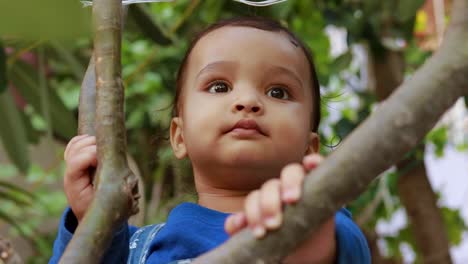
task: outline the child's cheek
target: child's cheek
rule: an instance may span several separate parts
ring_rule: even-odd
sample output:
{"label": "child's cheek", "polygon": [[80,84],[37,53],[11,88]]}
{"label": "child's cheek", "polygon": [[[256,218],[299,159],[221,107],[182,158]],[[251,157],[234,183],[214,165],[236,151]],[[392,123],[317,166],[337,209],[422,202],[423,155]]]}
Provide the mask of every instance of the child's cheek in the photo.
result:
{"label": "child's cheek", "polygon": [[276,133],[274,141],[276,141],[282,145],[283,151],[287,151],[289,155],[293,155],[294,157],[302,159],[302,157],[309,141],[310,127],[310,114],[306,114],[304,110],[297,107],[291,107],[290,111],[285,111],[276,113],[275,116],[276,119],[280,119],[275,126]]}

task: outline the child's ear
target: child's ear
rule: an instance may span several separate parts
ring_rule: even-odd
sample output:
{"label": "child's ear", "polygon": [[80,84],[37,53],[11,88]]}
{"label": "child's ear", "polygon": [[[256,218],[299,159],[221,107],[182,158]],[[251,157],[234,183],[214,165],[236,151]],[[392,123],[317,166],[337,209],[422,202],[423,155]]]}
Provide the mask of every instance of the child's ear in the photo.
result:
{"label": "child's ear", "polygon": [[173,151],[175,155],[178,159],[181,159],[187,156],[186,146],[184,141],[183,132],[182,134],[183,128],[183,120],[179,117],[175,117],[171,119],[170,132],[170,140]]}
{"label": "child's ear", "polygon": [[318,134],[314,132],[310,132],[309,137],[308,147],[307,147],[305,155],[308,155],[314,153],[318,153],[319,149],[319,144],[320,140]]}

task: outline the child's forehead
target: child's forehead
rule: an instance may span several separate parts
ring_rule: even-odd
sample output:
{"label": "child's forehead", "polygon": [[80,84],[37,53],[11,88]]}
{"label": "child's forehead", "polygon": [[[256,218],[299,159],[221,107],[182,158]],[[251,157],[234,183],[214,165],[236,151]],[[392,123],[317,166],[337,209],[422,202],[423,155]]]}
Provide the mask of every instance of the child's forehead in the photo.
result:
{"label": "child's forehead", "polygon": [[214,61],[222,60],[231,61],[236,60],[243,61],[283,64],[297,69],[299,74],[305,77],[309,75],[309,67],[306,55],[297,42],[286,33],[281,31],[269,31],[251,27],[239,26],[226,26],[214,30],[208,33],[201,38],[194,47],[190,55],[191,66],[197,68],[205,66]]}
{"label": "child's forehead", "polygon": [[[219,51],[224,47],[232,48],[237,46],[248,45],[252,45],[252,49],[261,44],[264,48],[275,49],[278,51],[287,51],[301,53],[301,49],[296,41],[291,38],[288,34],[282,31],[272,31],[260,29],[252,27],[242,26],[225,26],[214,30],[204,35],[194,47],[194,51],[198,49],[199,50]],[[250,50],[244,50],[247,52]]]}

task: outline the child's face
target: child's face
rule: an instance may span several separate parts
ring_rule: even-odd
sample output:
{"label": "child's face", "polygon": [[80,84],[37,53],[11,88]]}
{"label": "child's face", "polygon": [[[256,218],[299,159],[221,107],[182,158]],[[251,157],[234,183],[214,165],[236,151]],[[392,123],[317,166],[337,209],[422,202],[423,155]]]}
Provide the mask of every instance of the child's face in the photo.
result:
{"label": "child's face", "polygon": [[[228,26],[217,29],[203,37],[194,47],[188,61],[181,99],[180,117],[174,118],[171,127],[171,140],[176,156],[180,158],[188,156],[192,162],[196,174],[198,171],[218,177],[233,170],[239,173],[255,175],[255,181],[263,182],[266,178],[277,177],[282,167],[291,162],[300,162],[305,153],[316,151],[318,143],[316,135],[310,131],[312,105],[311,78],[308,62],[302,50],[290,41],[286,34],[261,30],[253,28]],[[228,180],[231,185],[236,183]],[[241,181],[249,181],[245,178]]]}

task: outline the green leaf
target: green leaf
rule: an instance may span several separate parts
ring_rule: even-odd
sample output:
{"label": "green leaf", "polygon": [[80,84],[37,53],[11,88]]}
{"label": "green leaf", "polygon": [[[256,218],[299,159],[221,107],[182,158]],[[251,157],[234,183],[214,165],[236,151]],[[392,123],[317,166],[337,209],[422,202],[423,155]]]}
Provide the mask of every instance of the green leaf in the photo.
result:
{"label": "green leaf", "polygon": [[398,3],[397,11],[397,15],[396,17],[402,22],[406,22],[415,16],[417,11],[421,8],[425,1],[426,0],[400,0]]}
{"label": "green leaf", "polygon": [[351,51],[348,50],[348,51],[344,53],[336,58],[334,60],[332,64],[332,71],[335,73],[337,73],[344,70],[349,67],[353,57]]}
{"label": "green leaf", "polygon": [[1,41],[0,42],[0,93],[2,93],[6,90],[8,81],[7,83],[6,66],[6,55],[5,50]]}
{"label": "green leaf", "polygon": [[10,191],[5,191],[1,189],[0,190],[0,201],[9,201],[14,203],[18,206],[25,207],[23,206],[27,206],[31,204],[31,201],[24,198],[26,197],[22,196],[21,196],[14,193]]}
{"label": "green leaf", "polygon": [[346,118],[344,118],[342,119],[336,123],[335,127],[337,135],[341,138],[345,138],[348,134],[350,134],[352,130],[356,127],[356,124],[350,120]]}
{"label": "green leaf", "polygon": [[150,13],[145,9],[143,5],[130,5],[128,13],[129,13],[129,17],[133,19],[136,24],[145,36],[149,38],[155,42],[161,45],[168,45],[173,42],[168,38],[157,24],[153,20]]}
{"label": "green leaf", "polygon": [[29,191],[18,186],[5,181],[0,181],[0,187],[1,187],[5,189],[13,191],[29,197],[31,198],[35,198],[35,197],[34,193],[30,192]]}
{"label": "green leaf", "polygon": [[27,115],[24,111],[19,112],[20,115],[23,123],[25,127],[27,138],[29,144],[38,144],[41,134],[41,132],[33,127],[32,122],[32,121]]}
{"label": "green leaf", "polygon": [[[37,113],[42,113],[42,107],[41,102],[38,72],[29,65],[18,60],[10,69],[9,74],[11,81],[28,103],[34,108]],[[61,137],[65,139],[69,139],[75,135],[77,130],[77,122],[75,117],[71,111],[66,107],[56,92],[56,91],[48,87],[49,98],[48,98],[51,122],[52,122],[51,126],[53,131]]]}
{"label": "green leaf", "polygon": [[24,125],[19,112],[14,102],[14,99],[8,91],[0,93],[0,118],[2,125],[0,128],[0,137],[3,143],[3,145],[9,157],[19,170],[24,173],[28,170],[30,163],[28,155],[28,147],[27,136]]}
{"label": "green leaf", "polygon": [[0,208],[0,219],[8,223],[16,229],[21,235],[26,236],[26,235],[23,229],[20,225],[18,221],[17,221],[13,218],[9,216],[7,212],[3,211],[4,210]]}
{"label": "green leaf", "polygon": [[388,236],[390,237],[385,237],[386,247],[387,252],[388,250],[388,256],[393,257],[399,258],[401,257],[400,244],[400,240],[396,237],[392,237]]}
{"label": "green leaf", "polygon": [[270,7],[272,17],[276,18],[277,19],[285,19],[290,15],[295,3],[293,2],[295,1],[287,1],[280,4],[277,4]]}
{"label": "green leaf", "polygon": [[56,53],[60,56],[60,60],[63,60],[69,68],[73,74],[78,80],[82,79],[84,75],[86,70],[75,55],[72,52],[70,48],[66,46],[63,42],[55,41],[51,41],[50,43]]}
{"label": "green leaf", "polygon": [[6,179],[16,177],[14,176],[18,175],[18,169],[13,164],[9,163],[3,163],[5,164],[0,164],[0,179]]}
{"label": "green leaf", "polygon": [[454,244],[454,245],[458,245],[460,244],[462,240],[463,234],[467,229],[467,227],[465,223],[463,218],[460,213],[460,211],[461,210],[444,207],[441,210],[442,214],[449,238],[450,242]]}
{"label": "green leaf", "polygon": [[447,127],[443,126],[439,126],[441,127],[436,128],[429,132],[429,133],[426,137],[426,141],[428,141],[432,143],[435,147],[435,153],[437,157],[439,157],[443,156],[445,144],[447,143],[448,138],[447,131]]}
{"label": "green leaf", "polygon": [[468,151],[468,141],[464,142],[460,143],[462,144],[457,144],[456,147],[457,151],[464,152]]}

